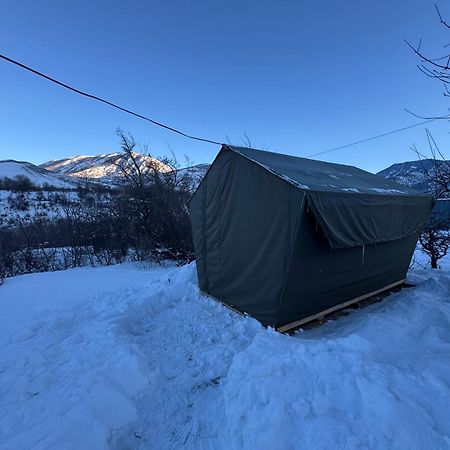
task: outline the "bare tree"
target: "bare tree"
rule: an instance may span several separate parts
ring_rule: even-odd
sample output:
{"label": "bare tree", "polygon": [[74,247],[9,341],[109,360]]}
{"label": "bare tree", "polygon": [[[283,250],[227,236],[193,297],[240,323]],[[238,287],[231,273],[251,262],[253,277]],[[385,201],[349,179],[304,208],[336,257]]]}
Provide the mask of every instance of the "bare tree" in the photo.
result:
{"label": "bare tree", "polygon": [[[422,48],[422,38],[417,45],[412,45],[409,41],[405,40],[406,43],[420,59],[420,63],[418,65],[418,69],[424,74],[429,77],[437,80],[443,83],[445,96],[450,96],[450,42],[444,45],[440,55],[433,57],[426,55]],[[450,30],[450,23],[444,19],[437,5],[435,4],[438,19],[445,30]]]}
{"label": "bare tree", "polygon": [[102,188],[94,183],[82,185],[72,191],[51,189],[47,190],[32,186],[23,179],[0,179],[0,187],[12,191],[5,203],[8,213],[0,216],[0,285],[5,278],[25,273],[57,270],[84,265],[113,264],[129,259],[160,261],[169,258],[178,262],[191,260],[193,256],[188,203],[195,185],[192,181],[190,168],[180,169],[175,156],[157,159],[137,152],[134,137],[119,131],[123,155],[118,164],[123,176],[123,183],[113,189]]}
{"label": "bare tree", "polygon": [[128,133],[127,135],[122,129],[118,128],[116,132],[120,139],[120,143],[122,151],[122,154],[116,164],[120,171],[126,182],[136,187],[143,187],[145,184],[145,180],[141,165],[139,164],[138,155],[135,151],[136,143],[132,135]]}
{"label": "bare tree", "polygon": [[[447,205],[449,200],[443,200],[450,197],[450,163],[444,156],[430,132],[426,129],[426,133],[432,164],[431,168],[423,168],[422,172],[428,187],[428,193],[433,196],[435,203],[428,225],[418,239],[421,249],[430,257],[431,268],[438,268],[438,261],[448,253],[450,246],[450,209]],[[422,49],[422,38],[416,46],[405,40],[406,43],[419,58],[418,69],[425,75],[442,83],[444,87],[444,96],[450,96],[450,43],[446,43],[438,56],[428,56]],[[444,31],[450,30],[450,24],[440,12],[439,7],[435,4],[436,13]],[[431,159],[422,153],[414,146],[413,149],[420,159]],[[449,115],[438,117],[432,119],[449,119]],[[416,114],[410,113],[418,117],[425,118]]]}
{"label": "bare tree", "polygon": [[145,147],[144,154],[136,152],[136,142],[132,136],[119,129],[117,133],[120,139],[122,150],[122,157],[118,162],[118,166],[124,177],[124,182],[117,197],[117,209],[123,212],[123,216],[129,218],[129,233],[136,253],[139,259],[153,258],[159,261],[161,258],[188,259],[192,256],[192,247],[188,203],[193,185],[189,170],[179,170],[179,164],[174,154],[170,157],[154,158]]}
{"label": "bare tree", "polygon": [[[419,237],[419,243],[421,250],[429,256],[431,267],[437,269],[439,260],[448,254],[450,247],[450,199],[450,163],[444,156],[430,132],[426,130],[428,144],[431,155],[432,164],[431,168],[426,168],[422,165],[422,173],[428,186],[428,192],[433,198],[435,202],[430,219],[426,227]],[[420,160],[427,157],[422,153],[418,151],[416,147],[413,148]]]}
{"label": "bare tree", "polygon": [[429,151],[429,155],[427,155],[417,149],[415,145],[411,148],[416,154],[420,161],[426,160],[431,162],[431,168],[425,168],[423,164],[421,171],[428,185],[427,193],[433,196],[434,200],[450,197],[450,161],[446,159],[444,154],[440,149],[436,141],[428,129],[426,129],[426,134]]}
{"label": "bare tree", "polygon": [[438,269],[438,261],[442,258],[447,255],[450,247],[450,223],[448,211],[443,211],[438,208],[436,211],[434,210],[430,218],[430,220],[427,226],[419,237],[419,243],[421,250],[429,256],[432,269]]}
{"label": "bare tree", "polygon": [[247,133],[248,132],[244,132],[243,136],[239,144],[233,144],[228,136],[227,139],[226,137],[227,143],[231,146],[239,146],[247,148],[253,148],[253,144],[250,138]]}

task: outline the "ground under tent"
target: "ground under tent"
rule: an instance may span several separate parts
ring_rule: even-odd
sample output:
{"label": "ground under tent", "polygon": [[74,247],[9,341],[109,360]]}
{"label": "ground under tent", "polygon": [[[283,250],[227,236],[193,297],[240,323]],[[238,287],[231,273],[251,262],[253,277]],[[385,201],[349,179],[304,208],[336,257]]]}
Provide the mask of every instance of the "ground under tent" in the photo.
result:
{"label": "ground under tent", "polygon": [[428,196],[354,167],[323,162],[252,149],[224,145],[190,201],[193,237],[199,282],[201,290],[237,310],[253,316],[266,326],[272,326],[282,331],[314,316],[403,283],[418,236],[427,222],[432,206],[432,199]]}

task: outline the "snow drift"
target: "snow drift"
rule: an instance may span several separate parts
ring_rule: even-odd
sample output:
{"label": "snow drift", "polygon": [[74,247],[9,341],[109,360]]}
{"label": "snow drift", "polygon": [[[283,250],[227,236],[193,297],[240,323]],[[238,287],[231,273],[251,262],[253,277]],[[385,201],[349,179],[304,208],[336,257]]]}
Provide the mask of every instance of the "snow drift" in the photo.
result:
{"label": "snow drift", "polygon": [[418,284],[415,289],[406,289],[376,304],[319,327],[290,336],[279,334],[248,317],[238,316],[214,301],[199,295],[194,264],[182,267],[148,268],[127,264],[111,267],[74,269],[61,272],[27,275],[8,279],[0,293],[0,449],[12,449],[187,448],[239,449],[350,448],[422,448],[445,449],[450,446],[450,425],[447,416],[450,399],[450,263],[444,261],[446,268],[438,272],[416,267],[409,272],[410,280]]}

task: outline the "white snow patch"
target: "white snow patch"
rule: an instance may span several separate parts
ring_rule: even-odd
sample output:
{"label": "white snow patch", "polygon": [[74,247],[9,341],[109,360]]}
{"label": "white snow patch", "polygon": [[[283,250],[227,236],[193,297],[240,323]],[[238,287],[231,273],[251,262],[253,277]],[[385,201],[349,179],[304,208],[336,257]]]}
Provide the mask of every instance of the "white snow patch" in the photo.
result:
{"label": "white snow patch", "polygon": [[388,188],[390,189],[382,188],[368,188],[371,190],[379,193],[386,194],[405,193],[404,191],[396,189],[394,189]]}
{"label": "white snow patch", "polygon": [[34,185],[41,187],[45,184],[48,184],[58,188],[66,188],[68,189],[77,187],[77,183],[73,182],[70,178],[56,174],[29,163],[10,160],[0,160],[0,178],[6,177],[9,178],[14,178],[18,176],[24,176],[30,179]]}

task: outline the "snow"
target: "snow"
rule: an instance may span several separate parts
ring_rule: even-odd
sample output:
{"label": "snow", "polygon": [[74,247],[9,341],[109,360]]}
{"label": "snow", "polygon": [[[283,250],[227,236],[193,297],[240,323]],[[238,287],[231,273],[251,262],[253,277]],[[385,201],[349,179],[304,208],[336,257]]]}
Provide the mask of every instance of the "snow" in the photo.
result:
{"label": "snow", "polygon": [[450,401],[450,258],[443,261],[442,270],[434,271],[417,264],[409,271],[409,280],[417,284],[416,288],[403,290],[376,304],[292,336],[283,335],[263,327],[252,318],[238,315],[216,302],[199,294],[194,263],[181,267],[142,267],[130,263],[109,267],[71,269],[66,271],[21,276],[8,279],[0,291],[0,449],[145,449],[188,448],[235,449],[354,448],[445,449],[450,447],[450,423],[447,418]]}
{"label": "snow", "polygon": [[[0,190],[0,228],[12,228],[22,223],[37,219],[52,220],[67,216],[60,202],[55,200],[55,192],[42,191],[36,192],[21,192],[17,193],[12,191]],[[63,194],[64,198],[76,202],[78,198],[78,193],[71,191]],[[21,198],[25,204],[22,209],[18,209],[16,202]],[[103,194],[96,194],[100,196]]]}
{"label": "snow", "polygon": [[391,166],[377,173],[378,175],[404,185],[426,192],[430,192],[430,189],[433,190],[433,185],[432,180],[436,165],[440,166],[446,164],[444,160],[423,159],[418,161],[411,161],[394,164]]}
{"label": "snow", "polygon": [[78,184],[66,177],[53,173],[29,163],[10,160],[0,161],[0,178],[6,177],[9,178],[13,178],[17,176],[25,176],[29,178],[34,185],[41,187],[45,184],[48,184],[58,188],[74,189]]}
{"label": "snow", "polygon": [[282,179],[304,190],[310,190],[310,187],[304,184],[298,182],[287,176],[283,174],[278,174],[274,171],[271,169],[269,169],[270,171],[274,173]]}
{"label": "snow", "polygon": [[[103,154],[92,156],[75,156],[60,160],[54,160],[43,163],[41,167],[60,174],[65,174],[74,178],[88,179],[108,184],[116,182],[122,178],[123,174],[119,167],[119,161],[121,161],[123,154],[116,152],[115,153]],[[155,158],[141,154],[137,152],[133,152],[133,156],[143,172],[149,171],[149,167],[157,167],[159,171],[166,172],[172,170],[169,166]]]}
{"label": "snow", "polygon": [[401,190],[395,189],[376,188],[371,188],[369,189],[378,193],[385,194],[390,194],[403,193],[407,193]]}

